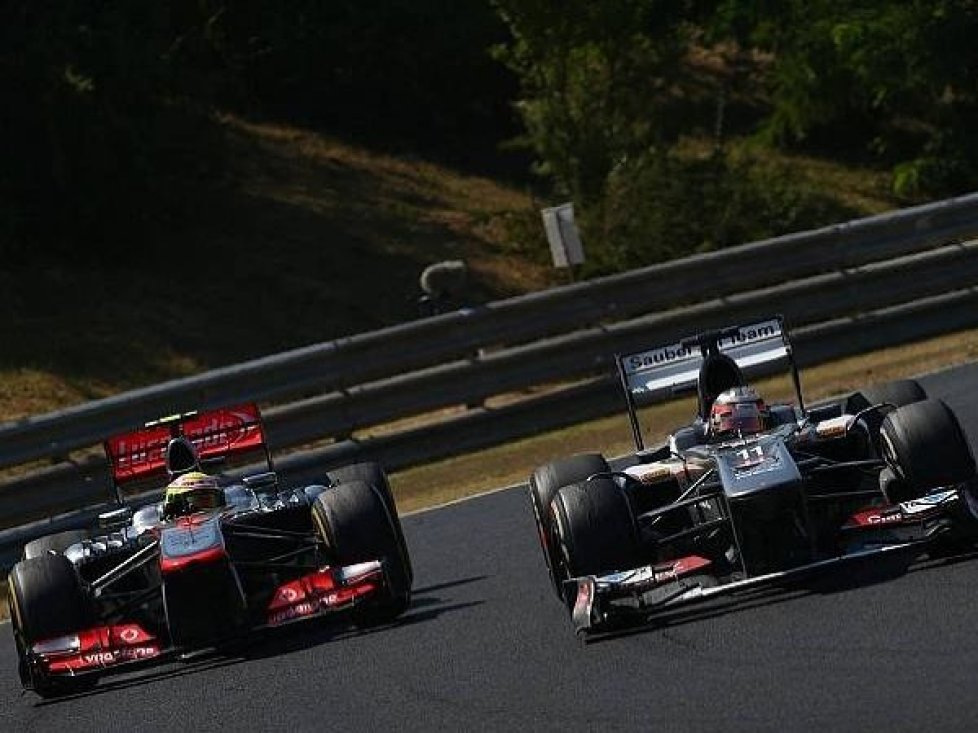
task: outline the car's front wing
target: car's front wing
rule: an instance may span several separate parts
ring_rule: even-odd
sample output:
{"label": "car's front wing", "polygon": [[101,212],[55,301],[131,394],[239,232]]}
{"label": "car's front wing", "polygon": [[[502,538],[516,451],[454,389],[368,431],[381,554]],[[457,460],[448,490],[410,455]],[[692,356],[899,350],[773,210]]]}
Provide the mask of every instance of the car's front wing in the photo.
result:
{"label": "car's front wing", "polygon": [[[857,512],[842,528],[842,549],[840,554],[822,558],[802,565],[750,577],[717,577],[708,558],[690,556],[601,576],[588,576],[569,579],[564,584],[564,595],[568,602],[575,631],[582,638],[616,628],[623,623],[654,620],[656,616],[676,608],[765,586],[774,586],[804,574],[816,572],[859,559],[902,552],[921,554],[938,538],[963,529],[956,518],[974,515],[975,506],[968,512],[959,512],[965,503],[957,489],[945,489],[911,502]],[[978,529],[972,520],[965,529],[970,536]]]}
{"label": "car's front wing", "polygon": [[[38,673],[49,679],[101,674],[164,659],[189,650],[174,648],[167,639],[161,639],[139,624],[128,620],[79,630],[63,636],[39,641],[31,645],[24,657],[30,677]],[[251,629],[268,628],[345,611],[382,593],[386,587],[383,561],[376,560],[348,566],[327,566],[280,585],[273,595],[265,610],[265,623]]]}

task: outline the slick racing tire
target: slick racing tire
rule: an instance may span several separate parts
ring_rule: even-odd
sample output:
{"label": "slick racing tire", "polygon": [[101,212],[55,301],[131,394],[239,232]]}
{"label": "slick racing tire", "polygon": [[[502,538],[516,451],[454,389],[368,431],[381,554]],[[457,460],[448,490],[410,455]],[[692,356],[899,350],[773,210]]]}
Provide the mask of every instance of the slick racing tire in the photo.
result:
{"label": "slick racing tire", "polygon": [[884,417],[894,409],[925,400],[927,396],[923,388],[916,380],[903,379],[872,386],[862,390],[851,397],[846,410],[851,413],[858,413],[874,405],[883,405],[880,409],[867,411],[860,419],[859,423],[866,438],[864,446],[868,457],[881,457],[880,430]]}
{"label": "slick racing tire", "polygon": [[[359,481],[372,485],[379,491],[392,517],[399,517],[395,501],[386,472],[377,462],[364,462],[342,467],[330,472],[330,477],[338,484]],[[413,570],[400,522],[396,521],[395,526],[403,555],[407,559],[409,577],[413,584]]]}
{"label": "slick racing tire", "polygon": [[367,626],[390,621],[404,612],[410,603],[411,587],[410,560],[406,546],[399,541],[399,521],[396,514],[391,514],[378,489],[371,484],[361,481],[350,481],[324,491],[316,499],[312,509],[314,524],[337,565],[347,565],[379,559],[384,559],[388,591],[386,599],[368,602],[354,609],[353,620],[358,625]]}
{"label": "slick racing tire", "polygon": [[898,479],[888,483],[887,499],[892,502],[907,501],[924,495],[931,489],[960,483],[975,478],[975,461],[969,444],[955,415],[945,403],[938,399],[929,399],[899,407],[884,418],[880,431],[882,455]]}
{"label": "slick racing tire", "polygon": [[605,459],[599,454],[590,453],[576,455],[556,460],[538,467],[531,476],[529,482],[529,492],[533,514],[541,548],[552,584],[558,597],[563,598],[560,578],[556,570],[559,550],[552,538],[554,537],[550,509],[554,496],[563,487],[582,482],[592,475],[609,472],[609,468]]}
{"label": "slick racing tire", "polygon": [[69,547],[88,538],[89,534],[86,530],[69,530],[44,536],[29,542],[24,546],[23,559],[31,559],[43,555],[54,553],[61,554]]}
{"label": "slick racing tire", "polygon": [[611,478],[601,478],[564,487],[558,491],[551,505],[555,533],[559,546],[558,572],[562,580],[591,575],[599,576],[635,567],[638,561],[639,551],[635,522],[627,498],[621,489]]}
{"label": "slick racing tire", "polygon": [[11,624],[20,661],[21,681],[31,686],[40,697],[49,698],[90,690],[97,682],[97,677],[91,674],[78,677],[52,678],[35,669],[30,669],[26,660],[26,650],[36,642],[69,634],[94,625],[94,617],[90,603],[75,568],[63,555],[51,553],[18,562],[11,571],[8,578],[9,603],[11,614]]}
{"label": "slick racing tire", "polygon": [[858,411],[877,404],[888,404],[896,408],[922,401],[927,399],[926,390],[914,379],[903,379],[872,386],[864,389],[854,396],[850,408]]}

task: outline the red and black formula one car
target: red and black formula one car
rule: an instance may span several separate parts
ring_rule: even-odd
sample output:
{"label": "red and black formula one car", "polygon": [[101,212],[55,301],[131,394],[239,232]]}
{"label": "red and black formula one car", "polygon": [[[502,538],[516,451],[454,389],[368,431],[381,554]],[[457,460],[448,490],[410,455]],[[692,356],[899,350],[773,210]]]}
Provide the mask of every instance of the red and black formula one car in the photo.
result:
{"label": "red and black formula one car", "polygon": [[[329,472],[320,484],[289,488],[281,486],[266,446],[259,410],[252,405],[170,417],[105,442],[120,508],[100,516],[100,530],[70,530],[31,541],[9,575],[9,604],[23,685],[47,698],[88,689],[104,674],[162,658],[217,647],[250,631],[343,612],[355,625],[368,625],[390,621],[409,607],[413,571],[385,471],[374,463],[357,464]],[[134,510],[121,504],[122,488],[165,486],[164,500]],[[209,470],[239,463],[254,465],[256,456],[264,470],[234,481]]]}
{"label": "red and black formula one car", "polygon": [[[812,408],[805,408],[790,341],[779,317],[757,323],[703,333],[670,345],[618,357],[617,363],[637,451],[615,472],[601,454],[576,455],[539,466],[529,480],[529,493],[544,556],[556,592],[569,609],[576,631],[585,638],[626,624],[670,615],[675,608],[724,594],[736,594],[761,585],[778,585],[820,569],[885,554],[901,561],[978,542],[978,488],[973,453],[955,415],[940,399],[929,399],[917,381],[903,380],[845,395]],[[663,445],[646,450],[639,418],[641,406],[652,397],[687,390],[697,390],[700,408],[693,422],[674,431]],[[768,406],[745,380],[745,371],[788,362],[798,403]]]}

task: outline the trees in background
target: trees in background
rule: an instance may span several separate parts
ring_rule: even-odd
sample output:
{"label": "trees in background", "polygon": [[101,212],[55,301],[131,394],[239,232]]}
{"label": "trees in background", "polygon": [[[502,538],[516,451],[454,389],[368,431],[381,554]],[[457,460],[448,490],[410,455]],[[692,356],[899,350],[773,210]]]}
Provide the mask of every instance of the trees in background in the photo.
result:
{"label": "trees in background", "polygon": [[502,40],[506,29],[487,2],[457,3],[447,0],[350,0],[275,2],[264,0],[162,0],[152,3],[81,0],[9,0],[0,19],[0,89],[5,97],[0,122],[6,154],[0,170],[0,253],[8,259],[123,257],[146,248],[153,233],[192,225],[200,186],[219,184],[224,176],[223,133],[211,114],[220,108],[317,127],[374,146],[440,157],[461,166],[498,172],[496,142],[516,134],[517,122],[508,104],[516,89],[512,75],[488,56],[487,47]]}
{"label": "trees in background", "polygon": [[183,188],[173,182],[191,180],[219,150],[219,138],[211,134],[198,98],[204,80],[213,75],[206,35],[213,11],[204,2],[104,3],[81,0],[12,0],[5,4],[0,31],[0,85],[4,98],[0,127],[5,153],[0,172],[0,248],[7,261],[48,256],[62,257],[125,254],[127,239],[148,226],[158,225]]}
{"label": "trees in background", "polygon": [[810,141],[824,149],[839,143],[858,147],[893,166],[895,189],[900,193],[948,194],[973,188],[978,177],[978,49],[973,40],[978,32],[978,4],[971,0],[909,0],[902,2],[879,0],[790,0],[779,4],[775,14],[755,17],[741,39],[773,54],[774,61],[769,84],[772,94],[772,109],[764,127],[768,137],[781,145]]}
{"label": "trees in background", "polygon": [[724,144],[733,135],[771,145],[853,157],[892,169],[894,190],[902,196],[935,196],[969,190],[978,182],[977,3],[973,0],[480,0],[344,0],[273,3],[266,0],[160,0],[156,3],[32,0],[8,0],[0,24],[0,86],[6,99],[0,122],[6,153],[0,171],[0,251],[8,258],[125,252],[129,240],[192,221],[196,186],[221,181],[223,164],[222,130],[212,120],[213,109],[228,109],[317,127],[376,147],[420,153],[467,168],[498,173],[499,144],[521,134],[555,197],[575,200],[597,271],[608,271],[842,218],[849,212],[759,156]]}
{"label": "trees in background", "polygon": [[[973,188],[978,180],[978,129],[975,116],[978,5],[972,0],[752,0],[682,1],[632,0],[592,3],[563,0],[494,0],[513,37],[498,54],[522,80],[518,107],[526,128],[525,140],[539,157],[538,170],[553,177],[557,196],[571,197],[578,205],[596,271],[613,270],[838,220],[850,213],[839,203],[806,187],[790,170],[771,165],[764,156],[724,146],[729,132],[771,145],[850,157],[891,168],[895,194],[909,196],[952,194]],[[744,86],[753,91],[754,114],[731,124],[726,113]]]}

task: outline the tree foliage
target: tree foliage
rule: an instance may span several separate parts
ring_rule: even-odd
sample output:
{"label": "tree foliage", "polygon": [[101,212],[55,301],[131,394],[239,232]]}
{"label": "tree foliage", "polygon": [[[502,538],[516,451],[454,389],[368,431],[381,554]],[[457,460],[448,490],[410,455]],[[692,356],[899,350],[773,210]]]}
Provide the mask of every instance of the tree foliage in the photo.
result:
{"label": "tree foliage", "polygon": [[496,141],[517,131],[508,103],[514,89],[512,75],[488,56],[488,47],[502,39],[506,29],[487,2],[456,3],[445,0],[390,0],[366,3],[355,0],[272,2],[265,0],[160,0],[153,2],[74,0],[11,0],[5,3],[0,31],[0,88],[6,97],[0,127],[7,150],[0,173],[0,250],[8,257],[124,255],[135,238],[143,249],[154,232],[192,224],[198,185],[221,183],[223,175],[222,130],[213,122],[213,110],[224,109],[311,125],[382,147],[435,152],[458,164],[475,166],[497,156]]}
{"label": "tree foliage", "polygon": [[972,0],[912,0],[896,3],[885,0],[788,0],[781,5],[776,23],[754,19],[743,39],[774,54],[775,61],[770,81],[773,105],[764,130],[775,141],[784,145],[812,140],[818,145],[846,143],[859,146],[894,166],[894,186],[900,193],[951,193],[973,187],[978,176],[978,141],[975,134],[978,109],[978,50],[973,41],[978,31],[978,5]]}
{"label": "tree foliage", "polygon": [[689,38],[684,2],[637,0],[617,0],[605,4],[582,0],[497,0],[496,4],[507,23],[514,40],[496,54],[518,74],[523,90],[518,105],[529,142],[541,158],[540,172],[551,175],[561,191],[586,207],[601,201],[609,174],[631,157],[672,145],[683,126],[673,113],[676,100],[670,89],[681,71],[680,62]]}
{"label": "tree foliage", "polygon": [[[973,0],[559,0],[350,0],[275,2],[262,0],[161,0],[149,5],[128,0],[8,0],[0,26],[0,88],[6,97],[0,127],[7,150],[0,172],[0,249],[7,257],[110,252],[120,243],[194,221],[195,186],[222,181],[222,130],[212,122],[214,109],[225,109],[314,126],[375,146],[430,155],[470,168],[501,172],[499,141],[520,136],[556,197],[575,201],[591,247],[601,243],[595,267],[610,269],[820,222],[827,205],[790,179],[724,147],[727,134],[752,135],[772,145],[859,156],[892,168],[896,191],[917,196],[962,192],[978,183],[977,3]],[[732,99],[746,82],[765,92],[745,116]],[[690,155],[688,141],[714,135],[714,145]]]}
{"label": "tree foliage", "polygon": [[6,4],[4,23],[0,24],[0,84],[7,101],[0,131],[8,151],[0,177],[4,208],[0,214],[5,255],[37,257],[40,241],[54,255],[65,256],[94,244],[103,244],[135,230],[159,212],[158,199],[174,192],[169,180],[200,163],[201,121],[192,104],[194,84],[209,71],[195,56],[204,45],[210,10],[205,2],[131,3],[101,3],[82,0],[22,0]]}

